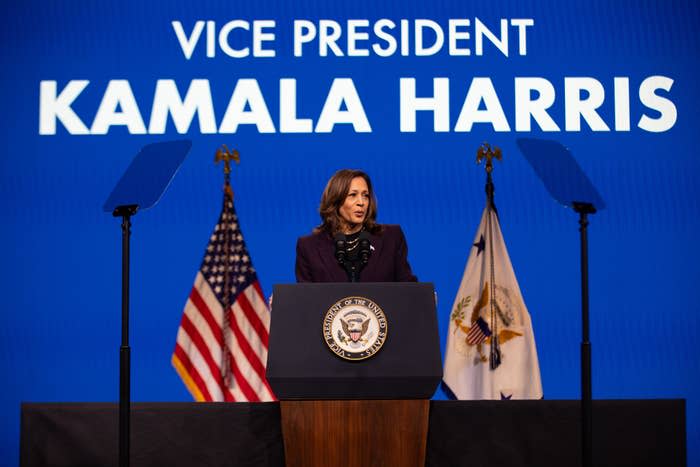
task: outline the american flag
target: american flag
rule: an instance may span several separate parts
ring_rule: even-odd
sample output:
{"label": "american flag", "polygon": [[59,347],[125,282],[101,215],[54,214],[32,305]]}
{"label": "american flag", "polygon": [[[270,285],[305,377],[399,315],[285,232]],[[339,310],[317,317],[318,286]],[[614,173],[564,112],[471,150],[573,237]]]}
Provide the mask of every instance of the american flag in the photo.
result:
{"label": "american flag", "polygon": [[274,401],[275,397],[265,377],[267,357],[270,313],[242,236],[234,206],[230,186],[226,186],[221,214],[212,234],[187,302],[178,332],[172,364],[196,401]]}

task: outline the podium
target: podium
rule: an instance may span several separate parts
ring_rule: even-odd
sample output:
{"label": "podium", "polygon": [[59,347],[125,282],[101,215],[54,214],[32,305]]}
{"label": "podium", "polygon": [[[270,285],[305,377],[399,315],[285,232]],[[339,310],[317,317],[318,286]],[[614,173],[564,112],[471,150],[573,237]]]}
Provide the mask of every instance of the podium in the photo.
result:
{"label": "podium", "polygon": [[428,426],[429,401],[442,377],[442,370],[433,285],[426,283],[327,283],[311,284],[275,285],[271,322],[267,371],[267,379],[280,402],[286,466],[350,466],[359,465],[424,466]]}

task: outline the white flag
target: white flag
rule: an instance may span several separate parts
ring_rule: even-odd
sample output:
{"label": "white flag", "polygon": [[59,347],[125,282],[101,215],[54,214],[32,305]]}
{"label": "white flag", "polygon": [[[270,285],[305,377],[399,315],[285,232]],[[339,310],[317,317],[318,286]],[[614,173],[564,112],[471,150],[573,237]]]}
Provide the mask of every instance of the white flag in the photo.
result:
{"label": "white flag", "polygon": [[483,212],[462,280],[451,311],[444,366],[444,381],[458,399],[464,400],[483,399],[540,399],[543,395],[537,354],[530,316],[524,303],[502,235],[497,214],[488,204]]}

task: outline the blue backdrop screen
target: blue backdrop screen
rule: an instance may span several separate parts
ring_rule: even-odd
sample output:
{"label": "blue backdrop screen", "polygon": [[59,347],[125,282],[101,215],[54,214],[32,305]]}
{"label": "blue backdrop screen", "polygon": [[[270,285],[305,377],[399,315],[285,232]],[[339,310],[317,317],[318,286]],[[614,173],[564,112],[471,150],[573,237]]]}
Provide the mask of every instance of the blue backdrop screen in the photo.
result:
{"label": "blue backdrop screen", "polygon": [[140,148],[152,142],[191,139],[192,150],[158,206],[133,218],[131,319],[132,397],[134,401],[187,401],[192,399],[170,364],[181,313],[221,206],[222,169],[213,164],[214,153],[223,143],[240,151],[242,160],[231,175],[241,227],[266,296],[274,284],[294,282],[295,240],[318,224],[318,203],[326,180],[340,167],[362,168],[374,179],[381,223],[401,223],[407,238],[411,265],[420,280],[435,283],[443,347],[452,305],[484,203],[484,171],[474,163],[477,148],[485,141],[501,148],[505,159],[495,167],[496,200],[504,236],[533,323],[546,399],[579,398],[580,287],[578,217],[554,201],[515,144],[520,137],[553,139],[568,147],[608,206],[590,218],[589,243],[594,398],[687,398],[689,465],[700,464],[700,374],[695,343],[700,339],[699,309],[693,294],[699,278],[700,163],[696,153],[700,95],[698,76],[700,5],[690,1],[518,1],[479,2],[447,0],[438,2],[130,2],[20,2],[2,5],[0,95],[5,110],[0,135],[4,150],[0,158],[0,242],[4,246],[1,276],[5,326],[0,327],[0,368],[7,382],[0,396],[0,452],[10,465],[17,463],[20,401],[117,401],[121,261],[119,220],[101,211],[103,203]]}

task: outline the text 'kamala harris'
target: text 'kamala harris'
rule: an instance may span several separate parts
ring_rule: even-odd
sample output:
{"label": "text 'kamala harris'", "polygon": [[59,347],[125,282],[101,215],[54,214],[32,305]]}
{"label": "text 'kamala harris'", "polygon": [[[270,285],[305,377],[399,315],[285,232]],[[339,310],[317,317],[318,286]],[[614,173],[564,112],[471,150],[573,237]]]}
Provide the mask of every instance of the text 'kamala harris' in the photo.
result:
{"label": "text 'kamala harris'", "polygon": [[[178,134],[190,132],[196,115],[200,134],[235,134],[241,125],[249,125],[261,133],[331,133],[339,125],[350,125],[356,133],[372,133],[373,112],[379,113],[386,104],[363,100],[361,90],[369,86],[358,78],[343,76],[300,80],[292,77],[260,83],[254,78],[244,78],[212,83],[209,79],[191,79],[186,87],[172,79],[156,79],[153,93],[135,93],[129,79],[114,79],[94,84],[88,79],[69,80],[62,88],[56,80],[40,81],[39,135],[55,135],[60,123],[69,135],[105,135],[114,127],[124,128],[131,134],[164,134],[170,118]],[[676,124],[677,108],[669,96],[674,80],[660,73],[632,79],[628,76],[593,77],[589,76],[565,76],[555,79],[535,76],[513,77],[511,84],[495,86],[491,78],[483,75],[456,79],[438,77],[418,79],[410,76],[394,76],[371,84],[373,89],[387,82],[398,86],[399,100],[395,115],[398,129],[403,133],[417,132],[417,112],[432,114],[432,132],[470,132],[475,125],[489,125],[497,132],[518,131],[578,132],[585,125],[595,132],[630,131],[633,125],[646,132],[666,132]],[[441,23],[428,19],[384,20],[351,19],[344,21],[295,19],[292,23],[291,41],[283,28],[279,33],[275,20],[231,20],[218,27],[214,20],[198,20],[188,29],[179,20],[171,21],[175,40],[185,60],[200,59],[274,60],[280,56],[302,60],[316,55],[324,60],[405,57],[415,60],[436,55],[447,55],[456,61],[479,60],[491,54],[504,58],[528,56],[528,36],[536,25],[533,18],[499,19],[492,31],[480,18],[447,19]],[[325,99],[304,115],[300,115],[299,102],[316,89],[325,89]],[[213,95],[230,94],[224,113],[215,111]],[[451,121],[450,104],[462,103],[456,120]],[[78,99],[94,103],[92,108],[85,104],[78,106],[84,115],[79,115],[74,105]],[[504,107],[499,96],[505,94],[509,103],[514,88],[514,104]],[[555,115],[551,108],[563,101],[564,115]],[[602,106],[615,110],[604,115]],[[390,89],[383,95],[397,95]],[[86,119],[94,116],[88,127]],[[631,99],[637,95],[639,105]]]}

